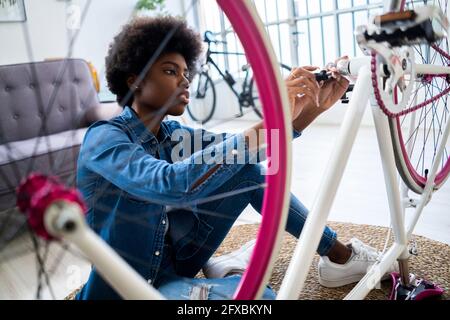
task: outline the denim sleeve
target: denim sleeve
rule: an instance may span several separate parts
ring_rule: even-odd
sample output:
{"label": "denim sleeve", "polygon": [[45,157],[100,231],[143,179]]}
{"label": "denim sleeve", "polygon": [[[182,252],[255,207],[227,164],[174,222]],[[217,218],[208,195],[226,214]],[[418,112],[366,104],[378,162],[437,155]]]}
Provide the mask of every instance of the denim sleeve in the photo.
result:
{"label": "denim sleeve", "polygon": [[[142,146],[132,142],[125,132],[120,128],[110,124],[104,124],[97,126],[91,127],[86,134],[80,153],[80,160],[79,165],[84,165],[87,169],[100,175],[121,189],[140,199],[177,206],[196,201],[209,194],[222,183],[230,178],[244,166],[257,156],[249,151],[243,134],[232,135],[222,142],[194,153],[190,156],[180,161],[173,163],[158,159],[146,152]],[[204,157],[215,153],[214,161],[205,162]],[[213,172],[207,179],[199,184],[195,184],[209,172]]]}

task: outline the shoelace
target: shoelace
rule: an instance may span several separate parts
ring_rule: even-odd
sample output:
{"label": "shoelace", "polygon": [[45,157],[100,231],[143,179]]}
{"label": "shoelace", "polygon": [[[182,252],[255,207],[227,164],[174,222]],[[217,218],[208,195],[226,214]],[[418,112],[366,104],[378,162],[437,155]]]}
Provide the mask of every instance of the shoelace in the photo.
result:
{"label": "shoelace", "polygon": [[[385,252],[379,252],[374,248],[370,246],[365,244],[355,237],[353,240],[353,245],[354,243],[357,247],[358,253],[356,253],[356,255],[365,260],[371,260],[375,263],[380,262],[383,257],[384,253]],[[398,266],[396,269],[396,264],[394,261],[394,264],[389,268],[390,272],[395,271],[399,272],[398,271]]]}
{"label": "shoelace", "polygon": [[355,252],[357,256],[364,260],[371,260],[376,261],[378,257],[378,253],[376,249],[370,246],[365,244],[358,239],[353,239],[352,246],[357,248],[355,248]]}

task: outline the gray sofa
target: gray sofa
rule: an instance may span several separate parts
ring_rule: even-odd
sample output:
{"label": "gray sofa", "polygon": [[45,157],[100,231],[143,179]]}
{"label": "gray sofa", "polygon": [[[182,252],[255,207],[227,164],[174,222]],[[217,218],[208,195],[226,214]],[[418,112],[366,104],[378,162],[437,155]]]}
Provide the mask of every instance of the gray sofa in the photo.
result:
{"label": "gray sofa", "polygon": [[62,182],[73,186],[75,182],[76,162],[81,142],[88,126],[97,120],[111,118],[122,110],[116,103],[100,103],[89,66],[86,61],[79,59],[66,59],[22,64],[0,66],[0,243],[0,249],[25,227],[24,218],[15,208],[16,199],[15,190],[21,179],[31,172],[39,172],[59,177]]}

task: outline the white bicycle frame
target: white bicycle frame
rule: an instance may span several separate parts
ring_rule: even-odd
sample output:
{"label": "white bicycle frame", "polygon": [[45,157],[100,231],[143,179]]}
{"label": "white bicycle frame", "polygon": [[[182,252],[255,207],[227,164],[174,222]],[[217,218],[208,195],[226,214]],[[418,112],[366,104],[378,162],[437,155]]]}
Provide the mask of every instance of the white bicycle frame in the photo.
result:
{"label": "white bicycle frame", "polygon": [[[365,110],[370,101],[381,159],[389,205],[392,226],[395,237],[393,244],[380,261],[374,265],[348,295],[344,299],[362,299],[373,289],[395,260],[404,261],[399,265],[407,270],[406,262],[409,256],[407,247],[413,230],[425,206],[429,201],[432,195],[435,177],[441,161],[450,130],[450,120],[447,124],[423,193],[418,200],[414,215],[406,226],[405,217],[406,204],[410,202],[407,196],[408,189],[405,185],[399,186],[393,148],[390,133],[388,119],[381,110],[373,97],[373,91],[371,82],[370,57],[364,57],[350,60],[350,71],[352,76],[357,76],[355,87],[328,166],[313,207],[306,221],[287,272],[280,289],[277,299],[297,299],[302,289],[315,253],[323,233],[318,230],[323,230],[326,224],[328,216],[342,177]],[[450,74],[450,67],[440,67],[432,65],[415,65],[421,73],[434,74]]]}

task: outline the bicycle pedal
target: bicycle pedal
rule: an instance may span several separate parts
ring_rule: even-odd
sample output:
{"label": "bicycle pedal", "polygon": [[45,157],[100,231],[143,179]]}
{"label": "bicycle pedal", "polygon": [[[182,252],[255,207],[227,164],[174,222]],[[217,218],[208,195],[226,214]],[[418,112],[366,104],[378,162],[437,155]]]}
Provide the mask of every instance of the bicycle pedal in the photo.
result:
{"label": "bicycle pedal", "polygon": [[400,12],[391,12],[376,16],[370,25],[357,27],[356,35],[357,41],[359,45],[365,47],[366,44],[372,41],[378,43],[386,42],[393,47],[397,47],[406,45],[423,44],[433,43],[446,37],[449,24],[448,19],[439,7],[431,5],[421,7],[417,7],[412,10],[407,10]]}

